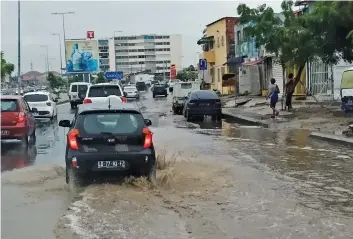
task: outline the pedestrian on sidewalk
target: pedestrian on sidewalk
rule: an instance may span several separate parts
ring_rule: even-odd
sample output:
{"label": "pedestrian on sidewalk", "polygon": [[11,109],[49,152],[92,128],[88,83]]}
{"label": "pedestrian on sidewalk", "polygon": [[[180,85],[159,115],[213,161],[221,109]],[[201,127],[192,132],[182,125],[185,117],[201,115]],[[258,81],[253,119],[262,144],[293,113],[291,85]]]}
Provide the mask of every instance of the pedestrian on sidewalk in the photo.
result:
{"label": "pedestrian on sidewalk", "polygon": [[278,95],[280,92],[278,85],[277,86],[276,81],[273,77],[270,82],[271,82],[271,84],[269,88],[269,92],[266,98],[267,101],[269,97],[270,99],[270,107],[273,111],[272,119],[279,115],[279,111],[276,110],[276,105],[278,101]]}
{"label": "pedestrian on sidewalk", "polygon": [[287,108],[289,112],[290,111],[292,110],[292,99],[295,87],[295,82],[293,77],[293,73],[289,73],[288,78],[288,79],[285,85],[286,100],[286,104],[285,111]]}

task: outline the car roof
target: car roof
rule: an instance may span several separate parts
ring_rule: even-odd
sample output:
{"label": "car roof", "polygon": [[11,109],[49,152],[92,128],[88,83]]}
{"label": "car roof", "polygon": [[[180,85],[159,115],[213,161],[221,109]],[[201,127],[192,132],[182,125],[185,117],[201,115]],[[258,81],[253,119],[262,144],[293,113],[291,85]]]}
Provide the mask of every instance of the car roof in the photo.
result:
{"label": "car roof", "polygon": [[36,91],[34,92],[28,92],[24,94],[24,96],[29,95],[35,95],[39,94],[46,95],[50,95],[50,93],[46,91]]}
{"label": "car roof", "polygon": [[82,114],[82,113],[86,112],[103,111],[101,110],[107,111],[111,110],[112,111],[118,111],[116,110],[123,111],[133,111],[140,112],[140,110],[135,104],[129,103],[113,104],[109,109],[109,104],[107,103],[92,103],[88,104],[82,104],[78,106],[78,111],[77,109],[78,114]]}
{"label": "car roof", "polygon": [[210,90],[195,90],[197,91],[192,91],[192,95],[196,95],[197,98],[202,98],[215,99],[219,99],[219,97],[214,91]]}
{"label": "car roof", "polygon": [[118,84],[104,83],[98,83],[100,84],[90,85],[90,87],[108,86],[115,86],[120,88],[120,85]]}
{"label": "car roof", "polygon": [[1,95],[0,99],[1,98],[2,99],[17,99],[17,100],[22,98],[22,96],[18,95]]}
{"label": "car roof", "polygon": [[69,85],[89,85],[92,83],[84,82],[74,82]]}

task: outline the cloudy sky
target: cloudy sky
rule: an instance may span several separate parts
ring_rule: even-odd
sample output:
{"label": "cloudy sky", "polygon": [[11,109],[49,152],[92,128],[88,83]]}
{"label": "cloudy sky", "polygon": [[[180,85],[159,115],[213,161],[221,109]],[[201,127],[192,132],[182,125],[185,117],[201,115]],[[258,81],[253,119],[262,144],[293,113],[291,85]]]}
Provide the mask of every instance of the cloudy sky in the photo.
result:
{"label": "cloudy sky", "polygon": [[[239,3],[244,2],[254,7],[264,2],[258,1],[245,0],[241,1],[207,1],[89,1],[21,1],[21,35],[22,73],[31,70],[31,61],[34,70],[45,71],[45,49],[39,45],[48,45],[49,51],[50,65],[53,70],[59,71],[60,66],[59,47],[59,41],[57,36],[51,36],[52,32],[62,34],[62,20],[60,16],[51,15],[52,12],[63,12],[74,11],[75,15],[69,15],[65,18],[66,24],[66,38],[85,38],[87,30],[94,30],[96,38],[112,37],[115,31],[122,31],[121,35],[156,34],[182,34],[183,42],[183,66],[194,64],[197,60],[197,53],[200,49],[196,42],[201,36],[205,25],[225,16],[237,16],[236,9]],[[4,51],[6,60],[13,63],[17,66],[17,1],[1,1],[1,50]],[[264,1],[278,11],[281,1]]]}

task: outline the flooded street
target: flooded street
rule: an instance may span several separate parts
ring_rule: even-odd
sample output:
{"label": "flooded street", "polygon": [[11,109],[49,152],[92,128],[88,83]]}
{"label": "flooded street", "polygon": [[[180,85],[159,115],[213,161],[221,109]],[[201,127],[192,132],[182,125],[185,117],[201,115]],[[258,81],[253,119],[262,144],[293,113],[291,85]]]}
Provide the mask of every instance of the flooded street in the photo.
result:
{"label": "flooded street", "polygon": [[[19,154],[14,146],[2,153],[2,238],[46,238],[149,238],[153,239],[164,238],[226,239],[231,238],[243,239],[258,238],[318,238],[353,238],[353,149],[308,138],[309,132],[302,130],[288,131],[241,125],[228,119],[221,122],[213,122],[209,119],[199,123],[188,123],[183,116],[171,114],[171,96],[153,99],[150,91],[141,95],[141,101],[137,103],[141,108],[145,117],[151,120],[155,146],[160,155],[175,159],[170,166],[157,172],[158,186],[153,188],[143,179],[126,180],[122,183],[113,183],[97,182],[80,189],[74,194],[65,183],[64,157],[65,149],[65,135],[67,130],[49,122],[38,123],[36,146],[31,149],[28,155]],[[58,119],[72,119],[74,113],[67,103],[58,107]]]}

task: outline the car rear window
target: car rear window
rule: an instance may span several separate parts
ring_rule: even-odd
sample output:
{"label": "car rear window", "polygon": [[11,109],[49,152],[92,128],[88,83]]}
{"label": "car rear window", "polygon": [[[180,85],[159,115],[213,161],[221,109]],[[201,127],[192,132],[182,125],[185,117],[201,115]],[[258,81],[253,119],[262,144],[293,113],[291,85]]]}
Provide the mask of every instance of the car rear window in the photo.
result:
{"label": "car rear window", "polygon": [[28,95],[24,96],[24,99],[28,102],[40,102],[47,101],[48,99],[48,95],[40,94],[30,94],[32,95]]}
{"label": "car rear window", "polygon": [[18,101],[14,99],[1,99],[1,112],[19,112],[19,108]]}
{"label": "car rear window", "polygon": [[117,86],[93,86],[95,87],[90,87],[88,95],[88,97],[106,97],[110,95],[122,96],[121,93],[120,88]]}
{"label": "car rear window", "polygon": [[88,88],[88,86],[86,85],[79,85],[78,88],[79,92],[86,92]]}
{"label": "car rear window", "polygon": [[71,92],[77,92],[78,87],[76,86],[78,85],[71,85]]}
{"label": "car rear window", "polygon": [[181,89],[191,89],[192,87],[192,83],[181,83]]}
{"label": "car rear window", "polygon": [[165,86],[163,85],[155,85],[155,88],[165,88]]}
{"label": "car rear window", "polygon": [[145,84],[145,82],[137,82],[136,85],[138,86],[141,85],[139,86],[144,86]]}
{"label": "car rear window", "polygon": [[140,134],[144,126],[144,120],[141,114],[137,113],[101,113],[97,114],[86,114],[78,116],[78,123],[77,127],[80,131],[83,130],[87,134],[99,134],[103,133],[122,134]]}

